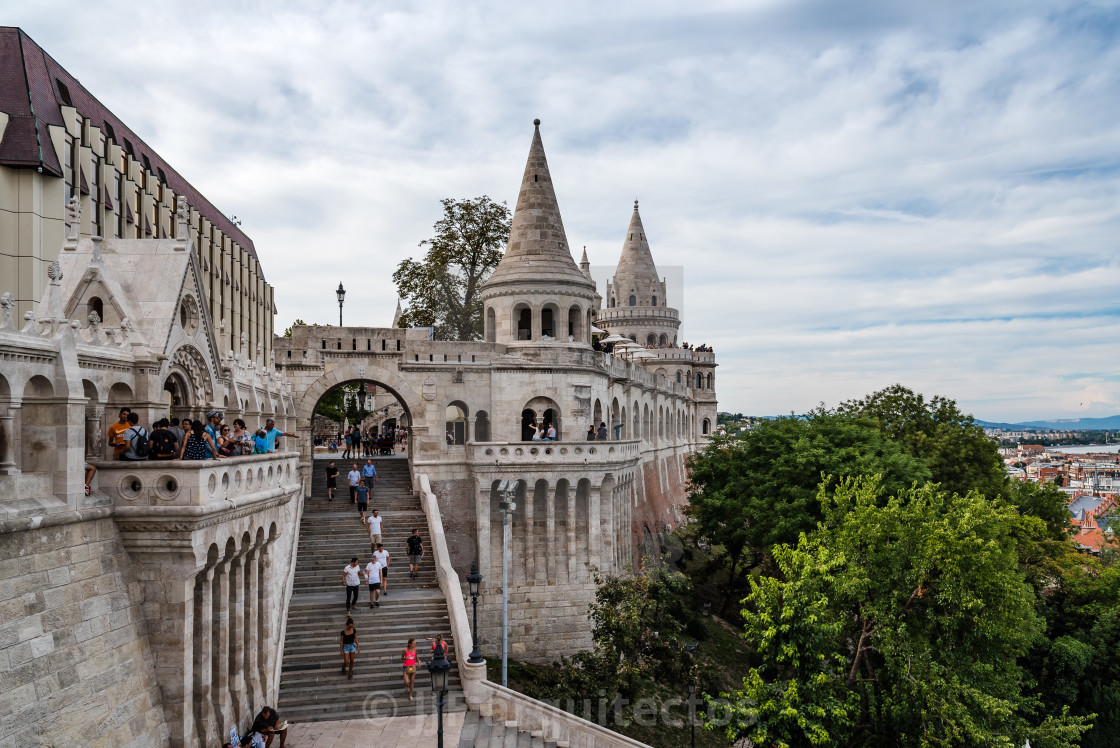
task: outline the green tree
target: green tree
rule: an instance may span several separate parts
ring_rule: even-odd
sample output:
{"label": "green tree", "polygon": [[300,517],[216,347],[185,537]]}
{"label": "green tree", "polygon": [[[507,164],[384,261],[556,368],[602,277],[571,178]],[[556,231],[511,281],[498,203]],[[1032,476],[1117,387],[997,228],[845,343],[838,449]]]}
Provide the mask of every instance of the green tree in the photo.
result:
{"label": "green tree", "polygon": [[729,568],[724,611],[742,589],[746,573],[764,559],[772,545],[796,542],[800,533],[811,531],[820,517],[817,489],[823,475],[841,476],[882,475],[882,487],[890,493],[930,478],[930,471],[922,461],[904,452],[899,445],[885,438],[872,423],[855,418],[817,411],[806,418],[781,418],[762,422],[748,433],[716,438],[690,459],[690,491],[688,513],[695,522],[694,531],[719,547]]}
{"label": "green tree", "polygon": [[510,209],[503,203],[495,203],[486,195],[472,199],[455,200],[449,198],[442,200],[443,217],[434,224],[434,237],[421,242],[419,246],[428,250],[422,260],[407,259],[401,262],[393,276],[399,295],[408,304],[400,320],[401,327],[434,326],[434,338],[445,340],[481,340],[484,330],[481,286],[501,260],[502,250],[508,239],[511,225]]}
{"label": "green tree", "polygon": [[292,325],[284,329],[283,337],[291,337],[292,333],[293,327],[298,326],[304,326],[307,324],[301,319],[297,318]]}
{"label": "green tree", "polygon": [[933,480],[948,490],[963,494],[974,489],[989,497],[999,496],[1007,487],[1006,476],[996,443],[990,440],[971,415],[963,414],[952,400],[937,395],[927,401],[924,396],[897,383],[858,400],[845,401],[837,409],[836,413],[870,420],[880,428],[886,437],[903,445],[906,450],[925,461],[931,470]]}
{"label": "green tree", "polygon": [[1020,746],[1028,737],[1034,746],[1075,746],[1088,726],[1086,717],[1037,714],[1039,704],[1025,689],[1030,680],[1018,661],[1042,635],[1044,622],[1035,609],[1035,593],[1020,569],[1016,539],[1023,524],[1042,525],[1037,518],[1021,516],[1010,504],[971,493],[961,496],[927,485],[884,499],[876,479],[842,480],[831,494],[822,486],[819,496],[824,516],[817,530],[775,550],[780,576],[754,580],[743,612],[746,638],[757,650],[762,663],[749,671],[738,693],[728,738],[748,737],[757,745],[796,746],[827,745]]}

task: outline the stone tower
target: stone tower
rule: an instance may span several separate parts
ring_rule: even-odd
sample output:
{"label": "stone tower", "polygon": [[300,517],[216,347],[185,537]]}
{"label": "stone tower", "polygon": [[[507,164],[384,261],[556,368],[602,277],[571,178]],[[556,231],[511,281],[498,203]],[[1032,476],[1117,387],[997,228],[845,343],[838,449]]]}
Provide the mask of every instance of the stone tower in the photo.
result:
{"label": "stone tower", "polygon": [[591,313],[594,307],[595,285],[577,266],[571,254],[564,229],[539,130],[540,120],[534,120],[535,129],[512,222],[506,254],[482,289],[482,298],[485,310],[485,341],[528,347],[559,343],[586,346],[590,344]]}
{"label": "stone tower", "polygon": [[680,323],[678,310],[666,306],[666,282],[659,277],[641,219],[636,199],[633,212],[615,275],[606,285],[605,308],[598,313],[597,324],[610,332],[631,338],[642,345],[676,343]]}

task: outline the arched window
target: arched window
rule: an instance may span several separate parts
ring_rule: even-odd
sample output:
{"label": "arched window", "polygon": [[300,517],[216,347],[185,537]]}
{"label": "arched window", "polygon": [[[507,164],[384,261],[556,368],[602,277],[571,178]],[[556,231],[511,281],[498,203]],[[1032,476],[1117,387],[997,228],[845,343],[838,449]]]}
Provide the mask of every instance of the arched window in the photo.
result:
{"label": "arched window", "polygon": [[668,344],[667,343],[667,337],[664,333],[659,336],[658,343],[662,345]]}
{"label": "arched window", "polygon": [[651,306],[657,306],[657,298],[658,297],[654,296],[651,299]]}
{"label": "arched window", "polygon": [[636,296],[632,295],[630,295],[629,300],[629,306],[632,306],[630,307],[636,306]]}
{"label": "arched window", "polygon": [[487,308],[485,324],[485,336],[486,342],[490,342],[492,343],[496,341],[496,316],[493,307]]}
{"label": "arched window", "polygon": [[706,388],[710,390],[711,388],[712,390],[712,375],[710,372],[707,376]]}
{"label": "arched window", "polygon": [[703,376],[699,371],[696,375],[696,381],[695,385],[696,389],[703,389]]}
{"label": "arched window", "polygon": [[467,417],[468,413],[466,405],[456,400],[448,405],[445,412],[445,438],[448,445],[464,445],[467,440]]}
{"label": "arched window", "polygon": [[609,301],[609,307],[615,307],[615,298],[611,297]]}
{"label": "arched window", "polygon": [[646,343],[648,347],[656,344],[656,336],[652,333],[647,335]]}
{"label": "arched window", "polygon": [[515,308],[514,312],[517,326],[517,340],[532,340],[532,311],[526,306],[522,306],[518,308]]}
{"label": "arched window", "polygon": [[567,332],[569,339],[574,342],[582,342],[581,325],[581,310],[578,305],[574,305],[569,309],[568,316],[568,328]]}
{"label": "arched window", "polygon": [[636,336],[635,334],[631,334],[629,337],[629,338],[632,342],[636,342]]}
{"label": "arched window", "polygon": [[534,410],[530,409],[525,409],[522,413],[522,441],[531,441],[536,430],[536,414]]}
{"label": "arched window", "polygon": [[491,440],[490,431],[490,423],[487,411],[477,411],[475,419],[475,429],[474,440],[480,442],[487,442]]}
{"label": "arched window", "polygon": [[682,382],[682,375],[679,369],[676,373],[676,383],[679,384]]}
{"label": "arched window", "polygon": [[556,334],[554,318],[554,312],[552,308],[546,308],[541,311],[541,332],[542,338],[546,336],[555,338]]}
{"label": "arched window", "polygon": [[710,432],[710,420],[706,418],[702,420],[702,433],[707,436]]}

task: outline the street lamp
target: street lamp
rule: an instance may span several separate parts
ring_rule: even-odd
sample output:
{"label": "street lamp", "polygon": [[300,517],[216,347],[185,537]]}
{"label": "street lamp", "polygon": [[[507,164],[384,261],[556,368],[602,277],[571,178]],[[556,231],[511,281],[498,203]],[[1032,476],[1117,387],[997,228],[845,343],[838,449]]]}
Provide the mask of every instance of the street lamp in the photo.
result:
{"label": "street lamp", "polygon": [[342,309],[346,292],[341,281],[337,290],[336,289],[336,294],[339,306],[339,320],[340,318],[339,326],[342,327]]}
{"label": "street lamp", "polygon": [[473,648],[467,661],[473,664],[483,663],[484,659],[479,650],[477,632],[477,605],[482,577],[477,566],[477,562],[473,562],[468,574],[467,579],[469,590],[473,605],[473,627],[472,638]]}
{"label": "street lamp", "polygon": [[437,710],[438,714],[437,731],[437,748],[443,748],[443,724],[442,719],[446,696],[448,689],[448,677],[451,666],[445,655],[444,647],[437,647],[433,658],[427,665],[431,678],[433,693],[437,694]]}

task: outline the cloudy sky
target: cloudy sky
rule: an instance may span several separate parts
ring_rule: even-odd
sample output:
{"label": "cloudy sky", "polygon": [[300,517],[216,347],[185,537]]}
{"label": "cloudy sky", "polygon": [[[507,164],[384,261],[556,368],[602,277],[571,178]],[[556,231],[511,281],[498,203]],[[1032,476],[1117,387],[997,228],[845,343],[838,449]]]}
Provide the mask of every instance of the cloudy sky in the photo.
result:
{"label": "cloudy sky", "polygon": [[1113,415],[1120,412],[1120,7],[1115,3],[1049,3],[1026,0],[665,2],[314,2],[70,3],[1,1],[3,23],[22,27],[254,238],[268,280],[277,288],[279,330],[298,317],[329,324],[338,312],[332,289],[347,283],[346,321],[387,326],[397,299],[390,272],[430,234],[444,196],[515,200],[535,117],[539,117],[570,244],[586,247],[594,265],[615,264],[636,197],[658,264],[684,267],[687,340],[716,347],[721,409],[757,414],[799,412],[899,383],[951,398],[986,420]]}

